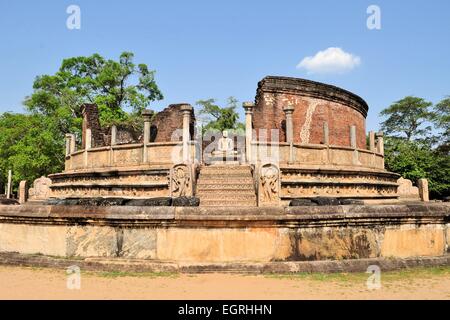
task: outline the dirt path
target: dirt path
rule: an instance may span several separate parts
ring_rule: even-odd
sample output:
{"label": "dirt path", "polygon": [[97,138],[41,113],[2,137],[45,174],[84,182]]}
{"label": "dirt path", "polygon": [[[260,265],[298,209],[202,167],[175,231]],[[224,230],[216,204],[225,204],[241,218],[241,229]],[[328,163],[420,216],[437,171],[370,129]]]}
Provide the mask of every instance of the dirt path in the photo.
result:
{"label": "dirt path", "polygon": [[378,290],[368,290],[366,284],[368,274],[348,274],[326,275],[321,274],[290,276],[238,275],[228,274],[209,274],[189,275],[167,274],[163,275],[149,274],[142,275],[106,273],[81,273],[81,290],[67,290],[67,276],[65,270],[20,268],[0,266],[0,299],[450,299],[450,267],[438,269],[430,269],[382,274],[381,282],[382,288]]}

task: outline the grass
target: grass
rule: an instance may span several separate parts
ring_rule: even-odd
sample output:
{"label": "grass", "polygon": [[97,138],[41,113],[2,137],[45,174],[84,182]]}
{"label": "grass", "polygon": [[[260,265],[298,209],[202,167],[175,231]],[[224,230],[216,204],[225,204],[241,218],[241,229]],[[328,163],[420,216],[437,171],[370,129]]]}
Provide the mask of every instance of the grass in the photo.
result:
{"label": "grass", "polygon": [[168,272],[138,272],[118,271],[98,272],[92,271],[94,272],[82,272],[82,273],[93,276],[97,276],[107,278],[133,277],[150,278],[157,278],[161,277],[170,278],[176,278],[180,275],[178,273]]}
{"label": "grass", "polygon": [[[450,277],[450,266],[443,266],[441,267],[423,267],[404,269],[393,271],[387,271],[385,272],[381,271],[381,278],[383,282],[404,281],[411,282],[416,279],[423,279],[435,277],[446,276]],[[295,274],[273,274],[265,275],[266,277],[275,279],[304,280],[327,282],[331,281],[341,283],[341,284],[366,281],[369,275],[368,273],[297,273]]]}

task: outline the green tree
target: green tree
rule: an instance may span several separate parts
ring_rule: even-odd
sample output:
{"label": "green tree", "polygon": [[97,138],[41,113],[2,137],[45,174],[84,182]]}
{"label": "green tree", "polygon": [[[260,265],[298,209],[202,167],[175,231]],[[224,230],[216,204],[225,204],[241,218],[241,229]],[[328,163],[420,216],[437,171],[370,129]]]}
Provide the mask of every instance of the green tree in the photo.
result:
{"label": "green tree", "polygon": [[64,164],[64,155],[65,133],[71,133],[80,134],[82,121],[81,106],[85,103],[96,103],[99,108],[101,125],[120,124],[125,126],[142,127],[141,111],[148,106],[151,101],[160,100],[163,96],[156,83],[154,77],[155,71],[151,71],[144,63],[136,65],[133,61],[133,54],[129,52],[123,52],[118,61],[106,59],[97,54],[86,57],[76,57],[63,60],[60,69],[53,75],[43,75],[36,77],[33,86],[33,93],[25,99],[24,104],[29,114],[19,114],[5,113],[0,115],[0,184],[4,185],[7,170],[11,169],[13,173],[13,179],[16,186],[20,180],[32,181],[40,176],[62,171]]}
{"label": "green tree", "polygon": [[[400,174],[404,177],[411,180],[415,183],[420,178],[428,178],[431,197],[439,198],[450,195],[450,158],[447,151],[442,147],[449,138],[449,99],[444,100],[432,108],[432,104],[421,98],[413,97],[405,97],[382,111],[381,115],[389,117],[382,124],[382,128],[387,134],[385,142],[385,161],[387,169]],[[434,137],[431,136],[431,126],[427,125],[432,122],[438,128],[443,130],[438,131]]]}
{"label": "green tree", "polygon": [[403,177],[409,179],[415,183],[418,179],[423,178],[428,179],[430,193],[432,198],[440,198],[450,195],[450,158],[449,156],[431,148],[428,143],[417,141],[410,141],[395,137],[386,137],[385,144],[385,158],[386,168],[390,171],[398,173]]}
{"label": "green tree", "polygon": [[97,54],[90,56],[75,57],[63,60],[61,67],[56,74],[39,76],[35,79],[33,87],[34,93],[25,99],[24,103],[28,110],[58,119],[61,129],[66,132],[73,132],[80,128],[81,118],[81,106],[85,103],[94,103],[98,105],[100,121],[102,125],[128,121],[133,115],[138,114],[149,105],[150,101],[161,100],[163,96],[156,83],[154,77],[155,71],[151,71],[145,63],[136,65],[133,61],[133,53],[125,52],[120,55],[119,61],[108,60]]}
{"label": "green tree", "polygon": [[28,180],[30,183],[40,176],[62,171],[64,160],[64,135],[62,135],[57,122],[52,118],[37,114],[25,114],[4,113],[0,115],[0,182],[3,186],[6,182],[8,169],[13,171],[13,182],[16,189],[20,180]]}
{"label": "green tree", "polygon": [[431,131],[431,127],[426,123],[432,119],[432,114],[430,110],[432,103],[428,102],[421,98],[411,96],[407,96],[391,105],[391,106],[383,110],[380,115],[388,118],[381,123],[381,128],[387,135],[399,137],[404,137],[409,141],[420,138],[427,138],[427,136]]}
{"label": "green tree", "polygon": [[230,130],[235,131],[241,133],[245,130],[245,125],[239,121],[239,115],[236,111],[238,100],[233,97],[229,97],[227,103],[227,107],[221,107],[217,105],[215,99],[200,100],[195,103],[201,107],[199,114],[206,116],[206,125],[204,125],[202,129],[202,133],[205,133],[207,131],[217,131],[221,132],[225,130]]}
{"label": "green tree", "polygon": [[433,121],[435,125],[438,129],[442,130],[442,139],[439,140],[439,145],[438,149],[443,152],[448,154],[450,151],[450,95],[444,99],[434,106],[433,112],[434,110],[433,117]]}

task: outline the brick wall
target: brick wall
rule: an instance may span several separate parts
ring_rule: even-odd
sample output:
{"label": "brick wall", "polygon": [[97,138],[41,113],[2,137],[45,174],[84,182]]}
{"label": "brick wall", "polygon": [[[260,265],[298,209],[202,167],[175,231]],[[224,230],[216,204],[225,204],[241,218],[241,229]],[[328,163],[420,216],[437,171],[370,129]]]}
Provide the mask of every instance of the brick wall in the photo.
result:
{"label": "brick wall", "polygon": [[350,126],[354,125],[356,129],[357,148],[366,149],[365,117],[367,113],[367,106],[361,98],[346,91],[335,87],[300,79],[276,77],[266,77],[259,84],[256,99],[256,104],[253,116],[253,128],[258,129],[279,129],[280,141],[286,141],[285,114],[282,108],[289,104],[294,107],[293,120],[294,143],[322,144],[324,140],[323,131],[323,123],[327,121],[329,129],[329,144],[344,146],[350,146]]}
{"label": "brick wall", "polygon": [[[174,131],[178,129],[182,130],[183,126],[183,116],[180,107],[186,103],[180,104],[174,104],[170,105],[162,111],[157,114],[152,122],[151,127],[151,135],[150,142],[167,142],[172,141],[172,135]],[[194,110],[192,111],[191,116],[190,128],[191,138],[192,139],[194,134],[195,118]],[[182,137],[182,131],[180,131],[180,135],[179,141]]]}
{"label": "brick wall", "polygon": [[98,108],[96,104],[84,104],[82,107],[83,118],[82,133],[82,149],[85,149],[86,145],[86,131],[88,128],[91,129],[92,139],[92,148],[100,147],[105,145],[103,132],[99,122],[99,113]]}

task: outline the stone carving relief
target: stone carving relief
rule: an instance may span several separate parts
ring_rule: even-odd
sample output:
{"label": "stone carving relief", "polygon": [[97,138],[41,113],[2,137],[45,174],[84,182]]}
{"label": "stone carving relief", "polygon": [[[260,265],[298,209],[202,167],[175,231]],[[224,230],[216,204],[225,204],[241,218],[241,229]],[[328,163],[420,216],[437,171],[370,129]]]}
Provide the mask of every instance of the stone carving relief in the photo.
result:
{"label": "stone carving relief", "polygon": [[44,176],[43,177],[36,179],[33,184],[33,187],[29,189],[29,200],[45,200],[49,198],[51,193],[51,191],[50,187],[52,183],[52,180]]}
{"label": "stone carving relief", "polygon": [[178,197],[193,196],[193,176],[192,172],[191,167],[185,164],[179,164],[174,166],[171,170],[171,176],[170,180],[171,190],[171,197]]}
{"label": "stone carving relief", "polygon": [[419,198],[419,191],[418,187],[413,186],[411,180],[405,179],[401,177],[397,180],[398,186],[397,193],[398,191],[398,196],[402,199],[413,199],[418,200]]}
{"label": "stone carving relief", "polygon": [[280,198],[279,194],[280,190],[280,172],[278,167],[273,164],[269,163],[261,166],[259,178],[259,186],[258,191],[259,201],[260,205],[276,205],[280,202]]}

